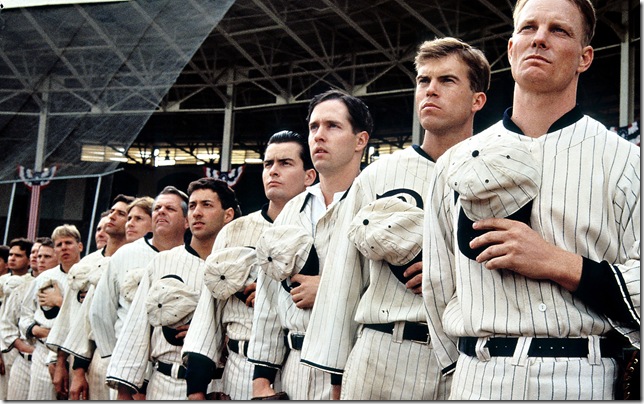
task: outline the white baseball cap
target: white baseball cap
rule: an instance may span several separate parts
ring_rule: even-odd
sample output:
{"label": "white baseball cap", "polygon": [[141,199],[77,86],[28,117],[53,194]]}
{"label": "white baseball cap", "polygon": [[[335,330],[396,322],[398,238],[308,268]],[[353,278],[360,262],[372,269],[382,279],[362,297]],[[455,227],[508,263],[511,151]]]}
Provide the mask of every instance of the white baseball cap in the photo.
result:
{"label": "white baseball cap", "polygon": [[257,274],[257,261],[256,250],[252,247],[238,246],[224,248],[213,252],[207,257],[205,265],[204,280],[205,285],[216,299],[226,299],[255,281]]}
{"label": "white baseball cap", "polygon": [[468,218],[474,221],[489,218],[505,218],[516,212],[537,196],[541,185],[541,166],[527,144],[521,141],[514,135],[500,133],[487,135],[475,135],[455,145],[450,152],[450,162],[446,172],[446,183],[457,193],[464,211]]}
{"label": "white baseball cap", "polygon": [[521,141],[514,135],[499,133],[495,134],[477,135],[458,143],[450,151],[450,162],[446,174],[447,184],[457,193],[461,206],[457,227],[457,240],[460,251],[473,261],[487,246],[471,249],[469,244],[474,238],[484,234],[488,230],[474,230],[472,226],[474,221],[490,218],[506,218],[523,222],[530,225],[530,217],[534,198],[538,195],[541,184],[541,166],[529,144]]}
{"label": "white baseball cap", "polygon": [[263,232],[256,246],[257,263],[261,269],[265,271],[268,276],[280,282],[296,274],[315,275],[319,274],[319,264],[317,254],[315,250],[313,237],[305,231],[302,227],[293,225],[282,225],[269,228]]}
{"label": "white baseball cap", "polygon": [[162,278],[154,281],[150,289],[146,298],[146,306],[149,322],[153,326],[163,326],[174,328],[189,323],[196,308],[199,298],[199,293],[186,285],[181,278],[175,275],[167,275]]}
{"label": "white baseball cap", "polygon": [[120,283],[120,295],[127,301],[131,303],[135,295],[139,285],[142,278],[145,273],[145,268],[139,267],[133,268],[127,270],[123,277],[123,279]]}
{"label": "white baseball cap", "polygon": [[89,283],[89,275],[95,268],[95,267],[82,262],[78,262],[71,267],[67,275],[67,279],[69,287],[74,290],[83,291],[88,289]]}
{"label": "white baseball cap", "polygon": [[396,266],[402,266],[408,264],[421,252],[423,231],[423,210],[402,200],[395,196],[379,198],[360,209],[352,221],[349,228],[348,237],[362,254],[370,260],[383,260]]}

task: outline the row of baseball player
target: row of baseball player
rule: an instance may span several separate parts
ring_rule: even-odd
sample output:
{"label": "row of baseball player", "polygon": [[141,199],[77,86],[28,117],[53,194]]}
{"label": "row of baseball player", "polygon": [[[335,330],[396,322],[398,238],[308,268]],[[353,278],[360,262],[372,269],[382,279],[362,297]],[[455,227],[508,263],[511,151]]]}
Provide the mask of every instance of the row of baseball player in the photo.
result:
{"label": "row of baseball player", "polygon": [[[125,229],[139,202],[114,201],[107,223],[108,245],[71,266],[63,263],[65,240],[81,241],[55,231],[52,238],[62,263],[26,283],[17,320],[9,307],[17,292],[6,290],[0,331],[6,356],[17,350],[8,379],[13,390],[18,360],[32,361],[27,399],[169,399],[419,400],[423,399],[564,400],[612,399],[622,396],[617,381],[625,346],[639,348],[640,282],[639,149],[581,112],[576,103],[578,78],[592,64],[595,12],[590,0],[519,0],[514,12],[514,31],[507,47],[515,85],[513,103],[499,122],[473,137],[473,116],[485,105],[491,67],[482,52],[455,38],[443,38],[422,42],[417,51],[415,105],[424,134],[422,143],[383,157],[360,171],[360,162],[375,123],[365,102],[335,89],[315,96],[308,105],[308,138],[287,130],[274,134],[266,147],[262,177],[268,204],[258,211],[242,217],[233,190],[217,179],[203,178],[190,184],[186,194],[172,186],[165,189],[148,206],[151,233],[128,243]],[[17,322],[18,339],[5,338],[4,329]],[[112,237],[120,225],[122,237]]]}

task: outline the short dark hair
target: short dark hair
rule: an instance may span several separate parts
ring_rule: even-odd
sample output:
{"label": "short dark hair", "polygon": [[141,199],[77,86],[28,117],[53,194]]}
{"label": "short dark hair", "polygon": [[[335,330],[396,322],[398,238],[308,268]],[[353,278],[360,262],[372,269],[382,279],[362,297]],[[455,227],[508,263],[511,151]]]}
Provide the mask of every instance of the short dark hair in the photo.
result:
{"label": "short dark hair", "polygon": [[128,196],[123,194],[119,194],[113,199],[112,204],[113,205],[119,202],[124,202],[124,203],[129,205],[130,203],[134,201],[135,198],[132,196]]}
{"label": "short dark hair", "polygon": [[[178,196],[181,200],[181,207],[183,212],[183,216],[186,217],[188,210],[188,203],[189,199],[186,193],[171,185],[167,185],[169,186],[164,187],[162,191],[157,195],[157,199],[161,195],[174,195]],[[156,204],[156,197],[155,202]]]}
{"label": "short dark hair", "polygon": [[33,248],[33,242],[30,240],[26,238],[15,238],[11,240],[9,244],[9,248],[16,246],[20,247],[19,248],[27,253],[28,256],[31,251],[32,246]]}
{"label": "short dark hair", "polygon": [[41,244],[46,240],[52,240],[48,237],[44,236],[40,236],[35,239],[34,244],[36,243],[40,243]]}
{"label": "short dark hair", "polygon": [[292,142],[298,144],[300,147],[300,157],[303,163],[304,170],[314,169],[313,163],[310,155],[310,151],[307,139],[299,133],[288,130],[283,130],[273,134],[269,139],[267,145],[273,144],[288,143]]}
{"label": "short dark hair", "polygon": [[[582,45],[585,46],[590,45],[595,32],[596,22],[596,12],[591,0],[568,0],[577,7],[581,14],[583,22],[584,36]],[[518,0],[515,5],[513,12],[513,21],[516,26],[519,13],[529,0]]]}
{"label": "short dark hair", "polygon": [[10,248],[8,246],[4,245],[0,245],[0,260],[2,260],[6,263],[8,262],[9,252]]}
{"label": "short dark hair", "polygon": [[54,243],[52,239],[48,237],[43,237],[41,243],[41,247],[44,246],[48,247],[53,248],[55,247]]}
{"label": "short dark hair", "polygon": [[452,55],[457,55],[464,62],[468,69],[468,78],[470,82],[470,89],[474,92],[486,92],[489,88],[491,76],[491,69],[488,61],[483,52],[458,39],[450,37],[445,37],[426,41],[419,46],[415,59],[415,64],[416,72],[427,60],[438,59]]}
{"label": "short dark hair", "polygon": [[228,186],[228,185],[225,181],[209,177],[204,177],[191,182],[188,187],[188,195],[191,195],[195,191],[201,189],[209,189],[217,194],[221,203],[223,209],[233,208],[235,214],[235,218],[241,217],[241,211],[234,190]]}
{"label": "short dark hair", "polygon": [[359,98],[336,89],[331,89],[312,98],[309,104],[306,120],[308,123],[315,107],[323,102],[331,100],[338,100],[344,103],[347,108],[350,116],[348,117],[353,129],[353,133],[356,134],[365,131],[370,135],[372,134],[374,127],[374,122],[367,105]]}

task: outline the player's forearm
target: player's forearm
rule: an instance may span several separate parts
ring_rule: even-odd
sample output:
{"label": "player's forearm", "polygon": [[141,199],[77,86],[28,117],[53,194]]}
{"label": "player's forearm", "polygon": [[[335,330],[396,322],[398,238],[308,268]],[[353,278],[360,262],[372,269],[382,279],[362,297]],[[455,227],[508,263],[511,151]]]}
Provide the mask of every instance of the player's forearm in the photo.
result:
{"label": "player's forearm", "polygon": [[26,353],[31,353],[33,352],[35,348],[31,345],[22,340],[22,339],[19,338],[14,341],[12,345],[21,352]]}
{"label": "player's forearm", "polygon": [[549,261],[552,267],[550,279],[559,284],[567,290],[573,292],[578,288],[582,273],[583,260],[581,256],[563,250],[559,250],[557,254],[551,254]]}
{"label": "player's forearm", "polygon": [[275,394],[274,390],[271,386],[270,380],[266,378],[257,378],[253,380],[252,389],[253,387],[253,397],[266,397]]}

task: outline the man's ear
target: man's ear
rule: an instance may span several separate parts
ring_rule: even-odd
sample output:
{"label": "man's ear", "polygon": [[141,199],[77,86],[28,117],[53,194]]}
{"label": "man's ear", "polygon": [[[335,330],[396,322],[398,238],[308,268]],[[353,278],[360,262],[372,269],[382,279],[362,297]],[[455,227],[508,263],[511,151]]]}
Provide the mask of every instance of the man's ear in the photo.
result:
{"label": "man's ear", "polygon": [[356,134],[357,139],[356,148],[355,150],[358,151],[362,152],[366,147],[368,143],[369,138],[369,134],[365,131],[363,131]]}
{"label": "man's ear", "polygon": [[309,170],[305,170],[305,180],[304,182],[305,186],[309,186],[313,184],[314,183],[317,176],[317,172],[313,169],[307,169]]}

